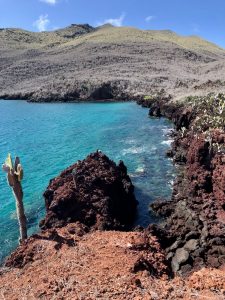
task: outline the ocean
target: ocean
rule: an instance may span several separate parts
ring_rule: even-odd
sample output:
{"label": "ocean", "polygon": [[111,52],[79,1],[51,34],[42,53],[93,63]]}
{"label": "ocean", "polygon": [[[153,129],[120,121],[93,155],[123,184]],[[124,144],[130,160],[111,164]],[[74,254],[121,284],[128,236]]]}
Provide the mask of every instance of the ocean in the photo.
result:
{"label": "ocean", "polygon": [[[56,176],[64,169],[78,160],[83,160],[89,153],[99,149],[116,162],[122,159],[127,167],[130,176],[135,187],[136,197],[139,201],[138,214],[136,221],[136,225],[146,226],[150,223],[157,222],[157,218],[149,212],[149,204],[157,198],[169,199],[172,192],[172,185],[176,171],[171,160],[165,156],[165,151],[170,148],[171,138],[167,135],[173,128],[173,124],[164,118],[158,119],[148,117],[148,109],[138,106],[135,102],[97,103],[66,103],[36,104],[18,100],[8,101],[0,100],[0,107],[1,116],[0,121],[0,162],[3,163],[8,153],[19,156],[24,169],[24,177],[23,184],[25,209],[28,221],[28,231],[29,235],[39,230],[38,224],[45,213],[44,201],[42,195],[47,186],[50,179]],[[15,202],[11,190],[7,184],[5,173],[0,171],[0,262],[17,246],[19,233],[15,208]]]}

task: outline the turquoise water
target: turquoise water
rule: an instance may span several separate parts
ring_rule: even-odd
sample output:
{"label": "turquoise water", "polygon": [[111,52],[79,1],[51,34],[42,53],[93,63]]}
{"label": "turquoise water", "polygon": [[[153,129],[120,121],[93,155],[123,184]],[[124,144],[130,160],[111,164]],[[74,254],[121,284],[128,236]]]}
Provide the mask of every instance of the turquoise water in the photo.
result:
{"label": "turquoise water", "polygon": [[[112,159],[116,161],[122,159],[128,167],[128,171],[136,188],[135,192],[140,204],[136,223],[145,226],[154,221],[154,217],[149,214],[148,209],[149,203],[158,197],[171,197],[171,184],[174,174],[174,168],[170,160],[165,157],[165,152],[169,147],[169,140],[167,133],[173,127],[166,119],[148,119],[148,110],[140,107],[133,102],[127,103],[91,103],[69,104],[29,104],[24,101],[1,101],[0,103],[0,162],[4,162],[8,152],[20,156],[24,169],[25,175],[23,183],[24,193],[24,200],[30,234],[38,230],[38,223],[44,215],[44,202],[42,195],[50,179],[56,176],[59,172],[79,159],[83,159],[91,152],[100,149]],[[0,171],[0,261],[18,244],[18,229],[15,208],[15,203],[11,191],[6,182],[5,174]]]}

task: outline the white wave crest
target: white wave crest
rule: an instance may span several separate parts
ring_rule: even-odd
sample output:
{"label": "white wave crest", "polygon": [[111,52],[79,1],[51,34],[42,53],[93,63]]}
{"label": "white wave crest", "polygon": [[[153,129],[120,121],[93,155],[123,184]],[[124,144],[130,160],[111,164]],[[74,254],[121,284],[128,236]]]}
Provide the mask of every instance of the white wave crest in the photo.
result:
{"label": "white wave crest", "polygon": [[171,139],[167,140],[160,143],[164,145],[169,145],[170,147],[171,143],[172,145],[173,139]]}
{"label": "white wave crest", "polygon": [[138,154],[146,152],[146,151],[145,147],[137,147],[133,146],[133,147],[127,149],[123,149],[122,152],[123,155],[130,154]]}

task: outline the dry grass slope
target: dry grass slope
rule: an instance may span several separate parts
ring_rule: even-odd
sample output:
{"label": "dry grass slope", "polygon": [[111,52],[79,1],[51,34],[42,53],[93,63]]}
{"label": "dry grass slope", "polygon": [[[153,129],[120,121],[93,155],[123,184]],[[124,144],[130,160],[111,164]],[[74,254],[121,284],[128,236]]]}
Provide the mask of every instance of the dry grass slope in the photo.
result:
{"label": "dry grass slope", "polygon": [[[128,98],[140,95],[148,95],[154,93],[162,88],[177,98],[190,94],[199,95],[213,91],[225,91],[225,50],[196,36],[185,37],[168,30],[155,31],[151,30],[144,31],[129,27],[114,27],[108,25],[96,28],[86,25],[72,25],[63,29],[50,32],[31,32],[18,29],[0,29],[0,97],[11,98],[24,98],[36,101],[65,101],[69,100],[111,97],[116,98]],[[104,92],[108,83],[108,95]]]}

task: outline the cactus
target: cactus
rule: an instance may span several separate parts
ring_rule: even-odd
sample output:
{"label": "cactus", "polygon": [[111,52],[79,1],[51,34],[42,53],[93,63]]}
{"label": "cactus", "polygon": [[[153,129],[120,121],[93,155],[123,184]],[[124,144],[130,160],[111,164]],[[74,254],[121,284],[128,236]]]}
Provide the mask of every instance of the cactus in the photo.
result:
{"label": "cactus", "polygon": [[8,185],[12,188],[14,196],[15,196],[16,203],[16,207],[18,220],[20,232],[20,237],[19,241],[20,243],[26,239],[27,237],[27,227],[26,222],[27,224],[26,217],[24,212],[23,199],[23,192],[21,182],[23,178],[23,170],[19,157],[16,157],[14,165],[13,165],[12,161],[11,156],[9,153],[8,156],[5,162],[2,167],[3,171],[7,173],[7,177]]}

